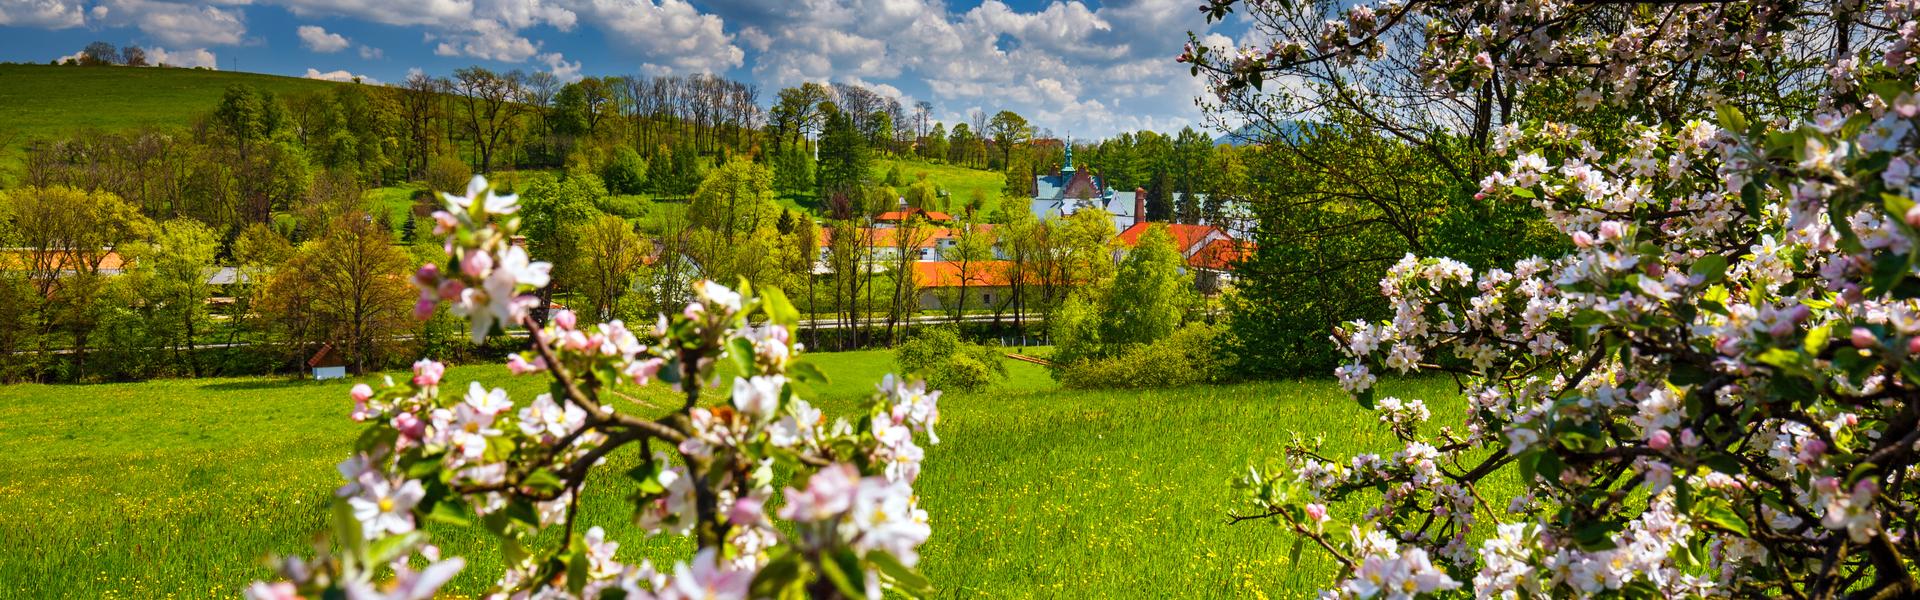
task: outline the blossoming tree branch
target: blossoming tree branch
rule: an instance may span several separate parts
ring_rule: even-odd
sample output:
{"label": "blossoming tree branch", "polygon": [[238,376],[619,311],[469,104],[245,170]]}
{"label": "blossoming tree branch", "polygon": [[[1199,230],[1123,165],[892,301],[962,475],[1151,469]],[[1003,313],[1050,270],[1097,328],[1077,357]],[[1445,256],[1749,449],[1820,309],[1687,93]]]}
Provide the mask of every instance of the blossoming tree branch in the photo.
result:
{"label": "blossoming tree branch", "polygon": [[[1332,456],[1304,439],[1238,479],[1248,508],[1234,519],[1275,521],[1344,566],[1329,595],[1355,598],[1462,594],[1489,597],[1908,597],[1919,594],[1920,476],[1920,230],[1915,43],[1920,41],[1920,2],[1724,2],[1706,3],[1418,1],[1353,4],[1213,0],[1201,9],[1217,19],[1243,9],[1266,35],[1318,26],[1312,37],[1248,36],[1261,44],[1229,50],[1194,43],[1183,56],[1224,101],[1260,94],[1263,83],[1316,64],[1362,65],[1389,52],[1384,39],[1417,42],[1418,72],[1429,87],[1447,94],[1532,93],[1574,98],[1576,107],[1632,115],[1617,127],[1587,128],[1544,118],[1492,126],[1491,151],[1505,162],[1482,181],[1481,200],[1531,204],[1566,238],[1567,253],[1478,271],[1451,259],[1407,256],[1380,281],[1394,313],[1389,321],[1347,323],[1333,334],[1349,362],[1336,371],[1341,384],[1400,441],[1391,453]],[[1464,421],[1435,428],[1423,400],[1375,397],[1377,377],[1387,373],[1449,373],[1463,383]],[[1810,95],[1809,111],[1785,110],[1794,94]]]}
{"label": "blossoming tree branch", "polygon": [[[638,331],[619,321],[587,326],[563,310],[543,326],[528,315],[551,269],[511,242],[518,225],[516,196],[493,194],[483,178],[475,178],[464,196],[447,195],[447,210],[435,213],[436,235],[444,236],[449,268],[428,264],[415,274],[423,316],[445,301],[454,313],[471,321],[476,343],[504,324],[525,327],[531,347],[508,361],[514,375],[551,377],[551,390],[519,405],[500,388],[444,383],[445,366],[420,360],[407,381],[353,387],[353,419],[367,424],[353,456],[338,466],[346,482],[337,492],[330,532],[311,558],[285,558],[280,581],[256,583],[246,591],[249,598],[429,598],[465,565],[460,557],[443,558],[421,527],[426,522],[483,527],[502,545],[506,575],[495,584],[494,596],[512,598],[612,598],[879,597],[888,590],[917,596],[931,587],[913,568],[930,529],[913,491],[923,454],[914,436],[933,437],[939,392],[888,376],[855,419],[831,421],[796,393],[795,382],[825,380],[817,370],[800,361],[791,333],[799,314],[778,290],[696,283],[694,303]],[[636,520],[652,535],[692,536],[697,554],[670,567],[616,562],[617,543],[600,527],[578,522],[578,503],[590,474],[611,452],[638,444],[645,462],[630,472]],[[684,395],[683,403],[663,417],[648,418],[618,410],[633,388],[654,382],[670,385]],[[710,407],[701,401],[722,362],[734,367],[728,402]],[[790,481],[773,508],[776,477]]]}

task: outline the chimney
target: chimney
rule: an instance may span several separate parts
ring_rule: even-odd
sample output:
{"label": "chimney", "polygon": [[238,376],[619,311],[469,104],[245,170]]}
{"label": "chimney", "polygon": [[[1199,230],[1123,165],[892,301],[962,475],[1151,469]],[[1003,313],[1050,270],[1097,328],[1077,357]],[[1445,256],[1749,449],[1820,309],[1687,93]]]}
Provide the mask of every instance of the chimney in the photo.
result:
{"label": "chimney", "polygon": [[1146,212],[1145,203],[1145,189],[1137,187],[1135,191],[1134,204],[1134,224],[1137,225],[1146,221],[1145,212]]}

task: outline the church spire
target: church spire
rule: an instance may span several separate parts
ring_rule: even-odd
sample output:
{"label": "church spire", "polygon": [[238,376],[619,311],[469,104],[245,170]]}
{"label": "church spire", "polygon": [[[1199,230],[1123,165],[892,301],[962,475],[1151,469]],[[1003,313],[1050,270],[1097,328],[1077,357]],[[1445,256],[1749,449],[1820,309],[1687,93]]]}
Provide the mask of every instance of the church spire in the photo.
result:
{"label": "church spire", "polygon": [[1074,171],[1072,152],[1072,145],[1070,141],[1064,144],[1065,148],[1065,154],[1064,165],[1062,169],[1063,172],[1069,172]]}

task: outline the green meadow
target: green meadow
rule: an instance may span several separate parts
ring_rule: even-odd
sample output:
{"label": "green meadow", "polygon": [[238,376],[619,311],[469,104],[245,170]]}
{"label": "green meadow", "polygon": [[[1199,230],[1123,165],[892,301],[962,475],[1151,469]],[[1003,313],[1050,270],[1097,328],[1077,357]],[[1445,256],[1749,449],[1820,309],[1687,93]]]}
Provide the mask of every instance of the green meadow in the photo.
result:
{"label": "green meadow", "polygon": [[[935,526],[920,563],[942,597],[1304,597],[1330,581],[1333,565],[1309,551],[1290,564],[1291,537],[1265,523],[1225,524],[1233,503],[1229,480],[1251,461],[1275,455],[1295,431],[1325,434],[1330,452],[1391,449],[1391,437],[1329,381],[1282,382],[1128,392],[1062,391],[1041,367],[1010,361],[1011,379],[984,393],[943,395],[939,445],[930,447],[918,490]],[[332,466],[344,457],[358,426],[346,419],[348,383],[253,379],[203,379],[91,385],[19,385],[0,387],[0,545],[0,596],[135,597],[229,597],[251,579],[271,576],[261,559],[270,554],[308,552],[338,478]],[[675,559],[690,551],[676,540],[647,540],[633,524],[621,473],[638,455],[623,450],[590,486],[582,501],[582,525],[603,525],[622,545],[621,559]],[[893,364],[884,351],[809,355],[833,381],[806,393],[832,414],[847,414]],[[482,592],[499,573],[493,549],[478,530],[437,525],[429,529],[446,552],[474,559],[450,590],[467,594]],[[545,388],[542,379],[509,377],[497,364],[454,367],[446,379],[451,394],[475,379],[506,386],[521,404]],[[1460,408],[1446,379],[1383,383],[1383,393],[1434,399],[1437,421],[1457,419]],[[622,410],[645,411],[669,393],[660,387]]]}
{"label": "green meadow", "polygon": [[298,95],[349,84],[274,75],[174,68],[88,68],[39,65],[0,65],[0,116],[0,171],[15,176],[23,145],[37,139],[66,136],[85,130],[115,131],[148,127],[182,129],[191,126],[194,119],[211,112],[229,86],[244,83],[278,95]]}

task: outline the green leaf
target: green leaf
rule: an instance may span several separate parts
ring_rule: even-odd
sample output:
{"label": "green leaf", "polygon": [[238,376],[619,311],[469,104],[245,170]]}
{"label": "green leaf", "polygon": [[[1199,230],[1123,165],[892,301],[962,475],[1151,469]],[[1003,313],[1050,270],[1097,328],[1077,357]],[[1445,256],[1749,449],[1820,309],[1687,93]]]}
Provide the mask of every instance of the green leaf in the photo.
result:
{"label": "green leaf", "polygon": [[1537,197],[1536,193],[1531,188],[1523,187],[1514,187],[1508,189],[1513,196],[1529,199],[1533,199]]}
{"label": "green leaf", "polygon": [[729,340],[727,344],[729,355],[737,368],[740,377],[751,377],[757,373],[755,366],[755,352],[751,341],[743,337],[736,337]]}
{"label": "green leaf", "polygon": [[1746,522],[1729,506],[1720,502],[1714,502],[1707,506],[1701,514],[1704,520],[1720,527],[1740,537],[1750,537],[1750,530]]}
{"label": "green leaf", "polygon": [[918,572],[902,563],[895,557],[885,551],[875,550],[867,553],[867,560],[878,568],[881,573],[892,580],[896,589],[912,597],[922,597],[930,594],[934,591],[931,582]]}
{"label": "green leaf", "polygon": [[1831,339],[1833,324],[1829,323],[1813,328],[1806,335],[1803,346],[1806,353],[1813,355],[1818,355],[1826,348]]}
{"label": "green leaf", "polygon": [[1288,554],[1288,562],[1289,566],[1298,565],[1300,557],[1303,551],[1305,538],[1296,535]]}
{"label": "green leaf", "polygon": [[1373,410],[1375,407],[1375,394],[1373,389],[1371,388],[1356,394],[1356,399],[1360,406],[1368,410]]}
{"label": "green leaf", "polygon": [[419,542],[424,540],[424,534],[417,530],[403,535],[389,536],[374,540],[369,547],[367,558],[370,563],[376,565],[385,564],[404,554]]}
{"label": "green leaf", "polygon": [[791,328],[796,325],[799,319],[799,312],[780,289],[772,287],[765,287],[760,290],[765,311],[772,322]]}
{"label": "green leaf", "polygon": [[1691,275],[1703,278],[1706,283],[1716,283],[1722,280],[1728,267],[1728,260],[1725,256],[1717,255],[1707,255],[1694,262],[1688,271]]}
{"label": "green leaf", "polygon": [[797,381],[814,385],[826,385],[830,383],[829,378],[811,361],[794,361],[788,368],[788,375]]}
{"label": "green leaf", "polygon": [[804,564],[797,555],[791,552],[777,550],[779,553],[772,557],[766,565],[755,575],[750,588],[750,598],[778,598],[783,596],[783,591],[793,589],[800,581],[804,573],[803,568]]}
{"label": "green leaf", "polygon": [[434,504],[427,516],[427,520],[458,526],[468,526],[472,523],[467,517],[467,511],[463,510],[459,503],[447,500],[443,500]]}
{"label": "green leaf", "polygon": [[1713,454],[1702,459],[1700,463],[1722,473],[1733,475],[1741,475],[1741,469],[1737,460],[1731,456],[1726,454]]}
{"label": "green leaf", "polygon": [[865,597],[864,580],[859,567],[858,560],[849,550],[842,550],[823,557],[819,564],[823,574],[831,582],[848,598]]}
{"label": "green leaf", "polygon": [[554,473],[550,470],[542,468],[527,476],[522,482],[523,486],[539,492],[558,492],[564,485],[563,481]]}
{"label": "green leaf", "polygon": [[1749,124],[1743,113],[1737,108],[1728,104],[1720,104],[1714,108],[1720,126],[1731,131],[1736,134],[1745,134],[1749,128]]}

